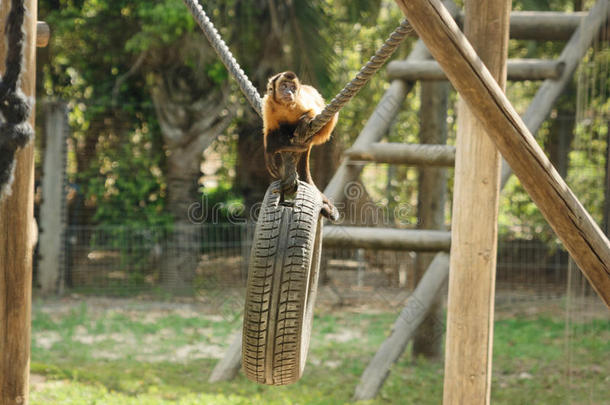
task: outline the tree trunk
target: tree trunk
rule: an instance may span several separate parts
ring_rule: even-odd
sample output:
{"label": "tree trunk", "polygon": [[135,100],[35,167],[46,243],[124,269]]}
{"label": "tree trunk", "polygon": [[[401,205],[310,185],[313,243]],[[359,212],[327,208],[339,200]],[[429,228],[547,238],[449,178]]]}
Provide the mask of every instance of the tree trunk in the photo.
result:
{"label": "tree trunk", "polygon": [[332,136],[328,143],[313,148],[310,160],[312,177],[318,189],[323,190],[325,189],[338,167],[341,160],[341,148],[336,136]]}
{"label": "tree trunk", "polygon": [[253,207],[262,201],[267,188],[272,180],[265,166],[262,127],[262,121],[254,113],[248,114],[251,118],[241,124],[239,129],[238,148],[236,167],[236,188],[239,195],[243,196],[245,209],[246,218],[250,221],[255,221],[256,219],[253,214]]}
{"label": "tree trunk", "polygon": [[[422,168],[419,175],[418,188],[418,228],[440,230],[445,228],[445,206],[447,190],[447,170],[443,168]],[[447,125],[446,121],[449,87],[446,82],[431,82],[422,84],[421,107],[421,128],[420,143],[425,144],[445,144],[447,137]],[[437,337],[443,332],[439,330],[439,319],[443,318],[440,293],[432,301],[430,310],[414,336],[413,353],[415,359],[419,354],[432,359],[440,359],[442,355],[442,340]],[[416,284],[421,280],[434,257],[435,253],[418,253],[415,268]]]}
{"label": "tree trunk", "polygon": [[214,56],[211,50],[196,43],[185,41],[185,45],[177,52],[181,54],[168,60],[195,60],[195,67],[191,67],[181,62],[163,68],[152,91],[152,98],[161,129],[167,156],[167,209],[174,217],[174,227],[166,239],[166,250],[160,264],[160,276],[163,287],[175,292],[190,292],[196,268],[199,261],[199,234],[193,224],[196,219],[189,216],[189,208],[201,203],[201,197],[197,190],[203,151],[227,128],[232,118],[227,102],[228,92],[226,86],[213,83],[203,72],[203,68]]}

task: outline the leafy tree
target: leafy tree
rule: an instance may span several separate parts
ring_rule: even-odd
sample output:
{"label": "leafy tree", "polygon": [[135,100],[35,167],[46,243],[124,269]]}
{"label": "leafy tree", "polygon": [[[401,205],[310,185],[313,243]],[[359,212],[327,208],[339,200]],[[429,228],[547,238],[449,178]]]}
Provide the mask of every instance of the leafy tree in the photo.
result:
{"label": "leafy tree", "polygon": [[[179,0],[157,0],[149,2],[134,2],[126,0],[45,0],[40,2],[40,15],[52,26],[53,34],[50,46],[41,57],[38,94],[71,101],[73,134],[70,167],[72,181],[79,183],[90,213],[85,222],[163,224],[171,221],[177,225],[188,224],[188,206],[197,199],[202,153],[233,122],[232,131],[238,135],[237,190],[250,202],[258,201],[269,180],[263,168],[260,135],[260,120],[242,100],[216,56],[203,38],[184,5]],[[249,76],[259,88],[263,89],[268,76],[280,70],[294,69],[306,81],[328,90],[334,57],[330,16],[336,5],[343,11],[352,9],[337,1],[206,1],[205,7]],[[164,263],[167,268],[191,267],[196,261],[196,252],[186,252],[191,264]],[[373,9],[379,2],[373,2],[364,11]],[[179,247],[178,241],[169,241]]]}

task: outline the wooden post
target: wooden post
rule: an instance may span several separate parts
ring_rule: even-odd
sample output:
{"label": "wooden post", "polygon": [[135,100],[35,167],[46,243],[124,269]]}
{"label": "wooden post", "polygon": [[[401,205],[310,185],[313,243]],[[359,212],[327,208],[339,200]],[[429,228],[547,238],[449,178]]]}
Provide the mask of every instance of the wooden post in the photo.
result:
{"label": "wooden post", "polygon": [[431,166],[437,166],[454,167],[455,163],[455,147],[447,145],[421,144],[387,143],[379,143],[375,142],[366,146],[354,147],[345,151],[344,155],[352,161],[371,161],[379,163],[388,163],[392,165],[400,164],[404,164],[422,167]]}
{"label": "wooden post", "polygon": [[[32,141],[26,147],[18,151],[12,193],[0,204],[0,405],[8,405],[27,404],[29,387],[30,327],[31,319],[31,300],[33,209],[34,162],[33,157],[34,147]],[[27,11],[25,19],[26,44],[24,62],[24,71],[21,82],[22,89],[27,96],[35,98],[35,65],[37,2],[33,0],[26,0]],[[0,21],[5,22],[11,3],[5,0],[0,6]],[[0,43],[0,60],[5,61],[6,43],[3,39]],[[34,112],[29,120],[34,126]],[[0,65],[4,69],[3,61]]]}
{"label": "wooden post", "polygon": [[[450,257],[450,264],[443,404],[490,404],[491,376],[497,242],[497,220],[499,200],[501,162],[499,153],[483,127],[461,99],[458,108],[458,124],[452,224],[452,245]],[[500,86],[504,88],[506,80],[506,66],[511,0],[489,0],[485,2],[474,0],[465,0],[465,34]]]}
{"label": "wooden post", "polygon": [[235,334],[227,351],[227,355],[222,358],[215,366],[207,382],[214,383],[225,381],[229,381],[235,378],[235,377],[239,371],[241,363],[242,337],[242,331],[240,331]]}
{"label": "wooden post", "polygon": [[[447,190],[447,170],[443,168],[421,168],[419,173],[418,186],[418,229],[424,229],[445,230],[445,206]],[[420,131],[420,143],[425,144],[445,144],[447,139],[447,106],[449,90],[449,85],[445,82],[429,82],[421,84]],[[425,319],[418,329],[413,342],[413,357],[420,355],[433,359],[440,359],[442,355],[442,340],[433,338],[439,335],[437,320],[443,317],[441,294],[437,294],[433,299],[431,308]],[[419,252],[416,259],[415,268],[415,274],[416,284],[420,281],[434,258],[434,254]]]}
{"label": "wooden post", "polygon": [[[508,60],[507,77],[509,81],[540,80],[550,79],[555,80],[560,78],[565,68],[565,63],[560,60],[528,59],[512,59]],[[393,61],[388,64],[386,71],[389,79],[400,79],[408,81],[413,81],[418,80],[427,81],[446,80],[446,76],[436,61]]]}
{"label": "wooden post", "polygon": [[47,47],[50,37],[50,27],[46,22],[42,21],[38,21],[36,31],[36,47]]}
{"label": "wooden post", "polygon": [[431,230],[420,230],[388,228],[347,226],[332,225],[324,227],[323,236],[323,243],[325,247],[359,248],[393,250],[438,252],[439,251],[449,251],[451,242],[451,235],[449,231]]}
{"label": "wooden post", "polygon": [[[610,243],[598,226],[554,168],[489,71],[478,57],[447,11],[438,0],[396,0],[418,34],[427,44],[430,51],[446,73],[451,82],[480,121],[532,199],[605,304],[610,307]],[[591,12],[605,17],[610,5],[607,0],[598,0]]]}
{"label": "wooden post", "polygon": [[45,107],[45,124],[46,147],[43,162],[42,195],[43,199],[40,210],[40,218],[41,232],[39,249],[40,255],[38,278],[43,295],[57,293],[60,273],[61,257],[64,247],[65,219],[62,208],[64,204],[65,149],[68,122],[67,117],[67,105],[63,102],[48,102]]}

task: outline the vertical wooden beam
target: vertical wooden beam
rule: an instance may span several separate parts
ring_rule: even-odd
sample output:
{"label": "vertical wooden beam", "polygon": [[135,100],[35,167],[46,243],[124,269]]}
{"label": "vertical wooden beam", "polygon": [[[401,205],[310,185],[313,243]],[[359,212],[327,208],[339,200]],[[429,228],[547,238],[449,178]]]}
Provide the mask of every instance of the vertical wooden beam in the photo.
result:
{"label": "vertical wooden beam", "polygon": [[604,228],[604,233],[608,236],[610,236],[610,121],[607,126],[606,135],[606,172],[604,178],[604,218],[602,224]]}
{"label": "vertical wooden beam", "polygon": [[[446,350],[443,404],[489,404],[490,397],[497,242],[497,220],[499,200],[501,159],[495,145],[464,101],[460,100],[458,110],[458,124],[454,188],[447,324]],[[506,68],[511,0],[465,0],[465,34],[500,86],[504,89],[506,78]]]}
{"label": "vertical wooden beam", "polygon": [[[33,156],[33,142],[18,151],[12,193],[0,205],[0,405],[28,404],[30,341],[32,257],[33,207],[34,162]],[[27,96],[34,98],[35,92],[35,63],[36,39],[37,2],[33,0],[26,0],[25,4],[28,11],[25,18],[26,43],[24,62],[24,73],[21,80],[22,89]],[[0,21],[5,22],[11,3],[5,0],[0,6]],[[6,50],[6,44],[3,39],[0,43],[0,65],[4,68],[4,57]],[[29,120],[34,126],[34,112]]]}
{"label": "vertical wooden beam", "polygon": [[68,110],[65,102],[61,101],[47,102],[44,107],[44,127],[46,142],[43,164],[42,191],[42,203],[40,209],[40,218],[41,232],[39,248],[40,256],[38,276],[42,294],[56,294],[58,291],[62,253],[64,248],[65,220],[63,207],[65,203],[64,194],[66,137],[68,129]]}
{"label": "vertical wooden beam", "polygon": [[[418,192],[418,229],[424,229],[445,230],[445,206],[447,190],[447,169],[423,167],[419,169]],[[449,90],[449,84],[443,81],[421,82],[420,133],[420,144],[446,144],[447,136],[447,106]],[[432,359],[439,359],[442,355],[442,341],[438,336],[442,336],[442,332],[438,333],[439,319],[444,318],[440,293],[433,301],[431,309],[415,335],[413,345],[413,354],[416,358],[419,354]],[[416,284],[420,281],[434,257],[433,253],[418,252],[415,266]]]}

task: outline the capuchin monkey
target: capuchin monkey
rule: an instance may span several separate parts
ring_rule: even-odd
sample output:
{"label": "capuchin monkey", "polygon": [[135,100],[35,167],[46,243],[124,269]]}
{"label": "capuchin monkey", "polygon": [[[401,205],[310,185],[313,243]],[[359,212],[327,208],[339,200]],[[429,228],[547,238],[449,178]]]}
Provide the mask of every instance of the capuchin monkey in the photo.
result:
{"label": "capuchin monkey", "polygon": [[[318,132],[306,140],[297,139],[295,132],[299,126],[307,125],[325,108],[325,100],[314,87],[301,84],[295,73],[287,71],[275,75],[269,79],[266,94],[263,99],[263,125],[265,164],[270,174],[276,178],[282,178],[276,161],[276,155],[280,152],[289,152],[300,153],[297,165],[297,172],[301,180],[315,186],[310,173],[309,160],[311,149],[314,145],[319,145],[328,141],[337,122],[338,114],[334,115],[332,119]],[[325,195],[321,193],[323,201],[322,215],[332,220],[338,220],[338,212]]]}

